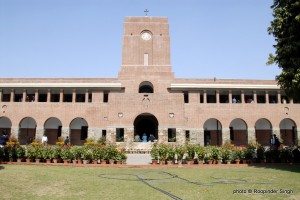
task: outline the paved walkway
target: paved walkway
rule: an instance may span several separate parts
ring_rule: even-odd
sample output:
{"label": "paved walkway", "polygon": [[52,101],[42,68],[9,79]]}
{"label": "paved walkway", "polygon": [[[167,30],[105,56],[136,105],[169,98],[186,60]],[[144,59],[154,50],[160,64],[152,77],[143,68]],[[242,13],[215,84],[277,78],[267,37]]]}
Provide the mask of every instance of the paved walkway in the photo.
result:
{"label": "paved walkway", "polygon": [[151,163],[151,155],[149,154],[125,154],[127,155],[127,159],[126,163],[129,165],[150,165]]}

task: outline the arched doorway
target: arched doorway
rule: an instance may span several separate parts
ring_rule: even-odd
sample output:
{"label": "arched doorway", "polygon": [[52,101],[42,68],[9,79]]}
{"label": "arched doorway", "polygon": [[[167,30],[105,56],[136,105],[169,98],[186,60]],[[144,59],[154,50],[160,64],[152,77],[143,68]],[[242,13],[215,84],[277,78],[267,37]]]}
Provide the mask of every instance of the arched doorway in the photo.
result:
{"label": "arched doorway", "polygon": [[283,144],[287,146],[290,146],[297,145],[296,124],[290,119],[286,118],[281,121],[279,127],[280,127],[280,131],[281,139],[283,140]]}
{"label": "arched doorway", "polygon": [[20,145],[24,145],[28,143],[30,143],[35,140],[36,130],[36,126],[37,126],[36,122],[33,118],[29,117],[24,117],[26,118],[22,119],[20,123],[19,138],[18,138]]}
{"label": "arched doorway", "polygon": [[248,141],[247,124],[241,119],[234,119],[230,124],[230,137],[231,143],[238,146],[241,145],[248,145]]}
{"label": "arched doorway", "polygon": [[219,120],[215,119],[208,119],[204,124],[204,144],[205,146],[212,145],[221,145],[222,143],[222,126]]}
{"label": "arched doorway", "polygon": [[54,117],[50,117],[52,118],[47,119],[44,126],[45,132],[45,134],[48,138],[48,144],[50,144],[54,145],[58,141],[58,137],[60,137],[61,136],[62,124],[60,120]]}
{"label": "arched doorway", "polygon": [[270,138],[272,134],[272,126],[270,122],[266,119],[259,119],[255,124],[255,129],[256,139],[258,143],[264,146],[268,146],[269,144]]}
{"label": "arched doorway", "polygon": [[71,144],[76,145],[83,145],[88,137],[88,125],[87,121],[83,118],[74,118],[70,124],[70,140]]}
{"label": "arched doorway", "polygon": [[11,128],[12,124],[10,119],[6,117],[0,117],[0,136],[4,135],[2,134],[5,133],[9,136],[10,136],[11,130]]}
{"label": "arched doorway", "polygon": [[158,138],[158,122],[157,118],[153,115],[148,113],[146,113],[138,115],[134,121],[134,136],[139,135],[141,139],[144,132],[147,136],[148,139],[151,133],[157,140]]}

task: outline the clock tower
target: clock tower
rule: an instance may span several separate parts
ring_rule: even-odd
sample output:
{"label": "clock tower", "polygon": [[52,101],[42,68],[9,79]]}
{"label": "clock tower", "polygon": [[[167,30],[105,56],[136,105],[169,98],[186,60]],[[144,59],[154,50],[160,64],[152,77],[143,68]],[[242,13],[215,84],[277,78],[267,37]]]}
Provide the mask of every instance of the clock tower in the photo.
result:
{"label": "clock tower", "polygon": [[168,18],[164,17],[153,17],[145,16],[143,17],[125,17],[124,25],[124,29],[122,49],[122,62],[120,75],[124,73],[129,71],[152,72],[171,72],[170,55],[170,44],[169,29]]}

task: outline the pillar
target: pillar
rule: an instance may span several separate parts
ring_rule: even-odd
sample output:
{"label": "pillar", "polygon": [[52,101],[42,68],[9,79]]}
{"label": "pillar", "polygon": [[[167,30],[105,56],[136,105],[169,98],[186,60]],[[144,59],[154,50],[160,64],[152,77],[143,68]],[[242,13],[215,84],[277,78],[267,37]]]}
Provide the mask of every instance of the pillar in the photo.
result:
{"label": "pillar", "polygon": [[2,102],[2,89],[0,89],[0,102]]}
{"label": "pillar", "polygon": [[26,93],[26,89],[23,89],[22,96],[22,102],[26,102],[27,98],[26,100],[27,94]]}
{"label": "pillar", "polygon": [[207,101],[207,91],[205,89],[203,92],[203,103],[205,103],[206,105]]}
{"label": "pillar", "polygon": [[228,96],[229,100],[228,98],[229,104],[232,104],[232,92],[233,91],[229,90],[229,98]]}
{"label": "pillar", "polygon": [[296,131],[296,141],[295,141],[297,146],[300,146],[300,128],[298,128],[294,131]]}
{"label": "pillar", "polygon": [[158,131],[158,143],[167,143],[168,141],[168,129],[166,128],[159,128]]}
{"label": "pillar", "polygon": [[257,95],[256,91],[253,91],[253,93],[254,103],[257,104]]}
{"label": "pillar", "polygon": [[88,103],[88,100],[89,95],[88,91],[89,93],[88,89],[86,89],[85,94],[85,103]]}
{"label": "pillar", "polygon": [[293,104],[293,100],[292,97],[289,101],[290,104]]}
{"label": "pillar", "polygon": [[281,104],[281,95],[279,90],[277,93],[277,103],[280,104]]}
{"label": "pillar", "polygon": [[220,103],[220,97],[219,90],[216,90],[216,103]]}
{"label": "pillar", "polygon": [[71,136],[70,135],[70,127],[62,127],[61,136],[65,138],[66,138],[68,135],[70,139]]}
{"label": "pillar", "polygon": [[226,142],[230,142],[230,129],[228,128],[222,128],[222,144],[225,144]]}
{"label": "pillar", "polygon": [[272,134],[276,134],[276,135],[278,138],[280,142],[282,138],[281,139],[280,128],[278,127],[273,127],[272,130]]}
{"label": "pillar", "polygon": [[50,102],[51,100],[51,92],[50,94],[51,90],[49,88],[47,91],[47,102]]}
{"label": "pillar", "polygon": [[12,126],[11,129],[11,135],[9,136],[13,136],[19,139],[19,126]]}
{"label": "pillar", "polygon": [[129,128],[124,128],[124,143],[127,148],[129,148],[131,145],[132,147],[132,145],[134,141],[134,127],[127,127]]}
{"label": "pillar", "polygon": [[255,128],[248,128],[248,144],[256,142],[256,139]]}
{"label": "pillar", "polygon": [[116,143],[116,128],[107,128],[107,132],[106,139],[107,143]]}
{"label": "pillar", "polygon": [[265,96],[266,102],[265,100],[266,104],[269,104],[269,95],[268,91],[265,91]]}
{"label": "pillar", "polygon": [[244,104],[245,103],[245,99],[244,90],[241,90],[241,103]]}
{"label": "pillar", "polygon": [[35,102],[38,102],[39,100],[38,88],[37,90],[36,88],[35,92],[35,96],[34,99],[35,97]]}
{"label": "pillar", "polygon": [[37,127],[36,130],[36,134],[35,135],[36,141],[42,142],[40,141],[42,141],[42,137],[44,133],[45,132],[44,127]]}
{"label": "pillar", "polygon": [[13,102],[14,100],[14,89],[11,89],[10,102]]}
{"label": "pillar", "polygon": [[186,141],[185,134],[185,130],[183,129],[176,128],[176,143],[180,145],[184,145]]}
{"label": "pillar", "polygon": [[60,103],[63,102],[63,89],[60,89],[59,97],[59,101]]}
{"label": "pillar", "polygon": [[72,94],[72,102],[75,103],[76,101],[76,89],[73,89]]}
{"label": "pillar", "polygon": [[195,144],[199,145],[204,146],[204,129],[202,128],[198,129],[190,129],[190,142],[191,144]]}

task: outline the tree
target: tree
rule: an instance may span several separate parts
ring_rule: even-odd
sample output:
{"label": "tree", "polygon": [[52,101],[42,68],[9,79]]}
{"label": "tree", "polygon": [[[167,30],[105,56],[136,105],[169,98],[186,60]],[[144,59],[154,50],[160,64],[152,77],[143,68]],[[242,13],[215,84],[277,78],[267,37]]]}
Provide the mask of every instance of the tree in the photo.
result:
{"label": "tree", "polygon": [[274,0],[274,4],[270,7],[273,9],[273,15],[274,19],[271,21],[271,25],[268,29],[268,33],[274,36],[277,44],[274,45],[275,49],[275,56],[271,54],[269,56],[269,60],[266,64],[271,64],[276,63],[282,70],[280,75],[276,76],[276,79],[283,90],[284,89],[287,96],[294,99],[300,100],[300,0]]}

